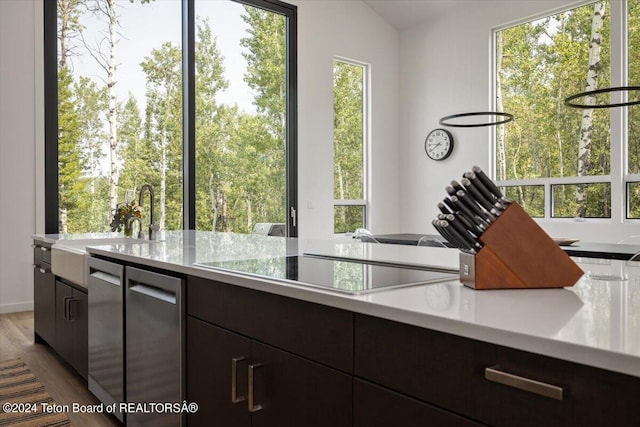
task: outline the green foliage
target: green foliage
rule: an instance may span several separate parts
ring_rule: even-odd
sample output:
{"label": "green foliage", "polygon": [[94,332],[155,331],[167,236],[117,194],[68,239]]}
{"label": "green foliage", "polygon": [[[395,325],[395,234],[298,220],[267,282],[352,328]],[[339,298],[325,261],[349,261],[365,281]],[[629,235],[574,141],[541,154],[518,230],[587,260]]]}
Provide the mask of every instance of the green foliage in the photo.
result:
{"label": "green foliage", "polygon": [[[364,67],[338,60],[334,60],[333,67],[333,97],[334,123],[333,127],[334,163],[334,199],[364,199],[364,170],[363,166],[364,146]],[[353,231],[364,226],[364,215],[363,208],[359,206],[349,207],[335,207],[334,212],[334,232],[340,232]]]}
{"label": "green foliage", "polygon": [[[198,229],[212,229],[214,221],[218,231],[250,232],[256,222],[283,222],[285,218],[285,132],[286,108],[285,17],[246,5],[243,18],[250,28],[241,42],[248,65],[245,81],[255,93],[256,114],[240,112],[236,106],[219,105],[217,95],[229,86],[224,77],[223,59],[208,19],[198,21],[195,49],[196,75],[196,217]],[[119,202],[126,202],[137,195],[142,184],[149,183],[155,188],[156,216],[161,227],[167,229],[182,229],[182,151],[183,147],[182,98],[182,53],[180,47],[164,41],[151,50],[140,65],[146,77],[145,110],[141,111],[138,101],[130,94],[127,100],[117,103],[118,164],[121,170],[119,176]],[[106,87],[85,76],[73,77],[68,68],[61,67],[59,73],[59,97],[60,205],[66,214],[64,221],[70,231],[106,231],[113,215],[109,211],[109,180],[98,164],[105,156],[100,148],[107,140],[105,133],[108,108]],[[143,224],[149,215],[146,197],[142,208]],[[73,1],[74,6],[92,3],[88,0]]]}
{"label": "green foliage", "polygon": [[[503,110],[513,114],[517,119],[505,126],[506,179],[522,179],[575,176],[577,172],[582,110],[565,107],[564,100],[567,96],[585,91],[592,20],[594,6],[590,4],[540,20],[502,30],[503,49],[502,66],[498,73],[502,89]],[[589,175],[610,175],[610,128],[609,109],[595,109],[593,119]],[[601,57],[598,80],[598,87],[610,87],[610,26],[608,1],[606,7],[604,24],[601,34]],[[604,205],[597,198],[603,196],[603,191],[596,185],[585,186],[589,205],[586,211],[595,212],[595,216],[606,216],[610,214],[610,202]],[[575,216],[577,207],[574,198],[575,192],[562,191],[553,197],[556,201],[554,214],[558,216]],[[517,201],[526,205],[526,200],[521,198],[523,193],[518,193]],[[537,207],[531,214],[539,214]]]}

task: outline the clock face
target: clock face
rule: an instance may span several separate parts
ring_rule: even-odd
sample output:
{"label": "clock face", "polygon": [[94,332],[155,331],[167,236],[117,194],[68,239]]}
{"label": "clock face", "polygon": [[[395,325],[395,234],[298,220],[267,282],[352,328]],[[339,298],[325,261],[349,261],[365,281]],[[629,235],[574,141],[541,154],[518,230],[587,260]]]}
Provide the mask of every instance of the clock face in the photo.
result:
{"label": "clock face", "polygon": [[434,160],[444,160],[450,155],[453,149],[453,137],[450,132],[444,129],[433,129],[428,135],[425,141],[425,150],[427,155]]}

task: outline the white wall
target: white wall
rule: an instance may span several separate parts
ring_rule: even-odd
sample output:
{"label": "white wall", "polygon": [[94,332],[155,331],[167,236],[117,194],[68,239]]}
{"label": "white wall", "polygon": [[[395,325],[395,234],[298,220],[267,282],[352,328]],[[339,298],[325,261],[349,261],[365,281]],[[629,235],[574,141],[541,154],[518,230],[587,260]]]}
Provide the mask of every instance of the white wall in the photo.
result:
{"label": "white wall", "polygon": [[40,134],[41,125],[35,122],[41,118],[36,106],[36,53],[42,50],[34,49],[36,37],[42,31],[36,31],[37,14],[42,8],[41,3],[28,0],[1,0],[0,5],[0,236],[0,313],[33,309],[33,285],[31,235],[35,232],[36,203],[35,190],[36,137]]}
{"label": "white wall", "polygon": [[[430,221],[438,213],[436,205],[446,194],[443,188],[453,179],[459,179],[462,173],[477,164],[489,172],[491,157],[490,128],[449,128],[456,140],[453,155],[445,161],[437,162],[428,159],[424,151],[424,139],[430,130],[439,126],[437,121],[445,115],[474,111],[488,111],[491,106],[491,32],[493,28],[528,17],[556,9],[575,2],[551,0],[493,1],[462,1],[461,7],[442,9],[439,16],[400,32],[400,100],[401,158],[402,220],[404,231],[424,232],[432,229]],[[580,224],[571,220],[538,221],[551,236],[578,238],[591,241],[617,241],[629,234],[640,234],[640,224],[620,224],[613,220],[589,220]]]}
{"label": "white wall", "polygon": [[298,137],[299,199],[298,203],[300,223],[299,237],[331,238],[333,234],[333,143],[332,64],[335,55],[371,64],[372,107],[371,116],[371,207],[369,228],[376,233],[395,232],[401,229],[398,187],[399,143],[398,32],[365,4],[357,0],[337,1],[333,0],[291,1],[298,6],[298,115]]}

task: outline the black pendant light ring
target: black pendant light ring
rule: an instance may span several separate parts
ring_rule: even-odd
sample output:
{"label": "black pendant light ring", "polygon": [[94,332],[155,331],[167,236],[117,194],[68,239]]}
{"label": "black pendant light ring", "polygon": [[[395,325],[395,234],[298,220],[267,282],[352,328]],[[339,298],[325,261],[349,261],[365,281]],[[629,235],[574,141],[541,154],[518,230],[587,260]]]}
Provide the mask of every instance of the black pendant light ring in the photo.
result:
{"label": "black pendant light ring", "polygon": [[[455,127],[464,128],[476,127],[493,126],[502,124],[507,123],[513,120],[513,115],[509,113],[503,112],[471,112],[465,113],[455,114],[443,117],[439,120],[439,124],[443,126]],[[447,120],[465,117],[470,117],[473,116],[496,116],[504,118],[493,122],[485,123],[478,123],[464,124],[448,123]]]}
{"label": "black pendant light ring", "polygon": [[597,109],[617,107],[628,106],[640,104],[640,99],[618,103],[602,104],[598,104],[590,105],[573,103],[572,101],[582,97],[593,96],[604,93],[621,92],[635,92],[640,91],[640,86],[629,86],[625,87],[614,87],[582,92],[568,97],[564,100],[564,104],[570,107],[584,109]]}

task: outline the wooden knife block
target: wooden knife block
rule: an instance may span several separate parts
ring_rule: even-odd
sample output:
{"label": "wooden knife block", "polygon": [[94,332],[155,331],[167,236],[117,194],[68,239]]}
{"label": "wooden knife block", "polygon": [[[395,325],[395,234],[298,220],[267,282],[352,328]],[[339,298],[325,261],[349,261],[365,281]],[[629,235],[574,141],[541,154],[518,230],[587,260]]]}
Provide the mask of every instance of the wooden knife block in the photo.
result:
{"label": "wooden knife block", "polygon": [[474,289],[510,289],[557,288],[573,286],[584,273],[571,259],[517,203],[511,203],[488,229],[478,238],[483,246],[475,255],[466,253],[460,253],[460,279],[463,284]]}

